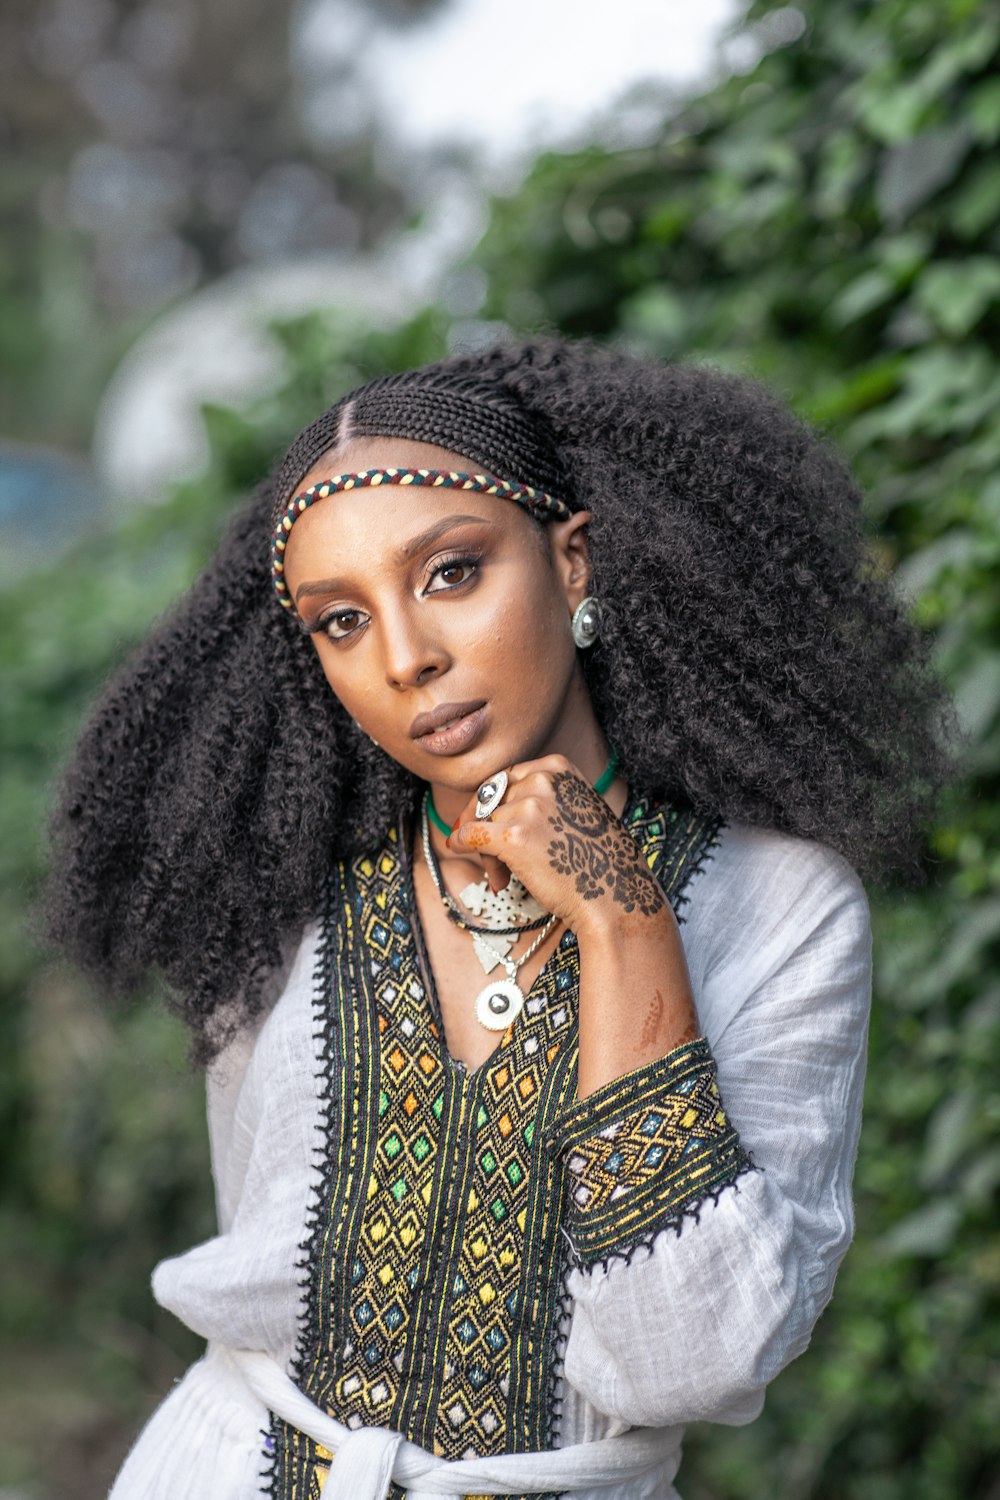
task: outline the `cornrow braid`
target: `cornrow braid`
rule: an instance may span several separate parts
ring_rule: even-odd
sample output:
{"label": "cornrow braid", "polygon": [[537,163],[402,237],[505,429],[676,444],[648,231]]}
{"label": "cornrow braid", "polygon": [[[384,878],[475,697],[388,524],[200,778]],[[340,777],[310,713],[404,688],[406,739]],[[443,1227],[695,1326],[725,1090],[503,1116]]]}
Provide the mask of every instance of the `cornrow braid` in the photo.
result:
{"label": "cornrow braid", "polygon": [[273,529],[304,477],[325,453],[357,436],[417,440],[461,454],[497,477],[554,495],[574,506],[569,481],[551,433],[540,414],[526,412],[513,393],[497,383],[458,373],[449,365],[437,364],[377,379],[342,398],[302,431],[281,463],[274,486],[274,507],[271,520]]}

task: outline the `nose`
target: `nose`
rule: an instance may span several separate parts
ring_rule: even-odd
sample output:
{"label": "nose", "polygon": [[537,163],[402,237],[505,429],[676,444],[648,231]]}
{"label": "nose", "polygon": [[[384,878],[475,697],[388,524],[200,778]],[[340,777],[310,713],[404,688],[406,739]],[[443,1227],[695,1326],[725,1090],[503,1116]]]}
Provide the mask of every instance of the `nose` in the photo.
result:
{"label": "nose", "polygon": [[401,690],[422,685],[443,673],[449,664],[448,654],[442,642],[428,632],[423,622],[418,620],[409,612],[402,612],[390,619],[383,617],[381,624],[383,658],[386,682],[391,686]]}

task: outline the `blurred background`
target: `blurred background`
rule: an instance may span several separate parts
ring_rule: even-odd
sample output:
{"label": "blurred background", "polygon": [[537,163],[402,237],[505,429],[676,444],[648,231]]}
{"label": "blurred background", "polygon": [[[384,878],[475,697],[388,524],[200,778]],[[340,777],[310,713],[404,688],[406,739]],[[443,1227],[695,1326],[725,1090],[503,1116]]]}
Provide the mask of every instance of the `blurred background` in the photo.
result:
{"label": "blurred background", "polygon": [[788,7],[728,0],[618,0],[613,9],[552,0],[5,0],[0,15],[0,637],[3,782],[0,804],[0,1245],[0,1500],[100,1500],[138,1425],[198,1351],[198,1343],[150,1301],[150,1266],[212,1232],[201,1078],[188,1067],[182,1031],[152,994],[113,1013],[80,977],[45,960],[30,932],[51,780],[98,685],[207,558],[227,514],[306,420],[362,378],[515,332],[549,328],[761,376],[844,449],[864,482],[871,538],[936,650],[968,737],[962,776],[926,837],[926,886],[875,891],[876,992],[866,1118],[857,1177],[858,1237],[809,1352],[772,1386],[764,1416],[747,1430],[692,1429],[681,1477],[686,1500],[1000,1500],[1000,1091],[1000,254],[1000,12],[984,0],[809,0]]}

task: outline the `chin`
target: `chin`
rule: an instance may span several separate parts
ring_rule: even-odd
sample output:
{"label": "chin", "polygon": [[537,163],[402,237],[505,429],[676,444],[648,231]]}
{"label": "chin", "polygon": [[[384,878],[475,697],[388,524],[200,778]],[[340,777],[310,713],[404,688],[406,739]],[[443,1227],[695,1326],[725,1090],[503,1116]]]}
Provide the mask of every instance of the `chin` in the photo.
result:
{"label": "chin", "polygon": [[486,779],[500,770],[509,770],[512,766],[538,758],[546,753],[544,749],[536,749],[532,746],[517,746],[491,752],[488,747],[478,747],[473,763],[468,768],[456,766],[456,783],[462,790],[475,791]]}

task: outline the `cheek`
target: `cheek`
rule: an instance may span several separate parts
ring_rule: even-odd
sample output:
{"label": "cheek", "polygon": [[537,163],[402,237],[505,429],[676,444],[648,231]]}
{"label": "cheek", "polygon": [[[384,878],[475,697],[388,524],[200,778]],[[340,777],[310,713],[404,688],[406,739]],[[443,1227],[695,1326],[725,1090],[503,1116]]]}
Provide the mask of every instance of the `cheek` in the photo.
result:
{"label": "cheek", "polygon": [[504,629],[505,639],[519,664],[528,668],[532,676],[560,679],[575,666],[576,654],[569,628],[569,617],[564,597],[554,578],[546,572],[536,595],[507,611]]}
{"label": "cheek", "polygon": [[352,718],[358,718],[364,713],[365,701],[364,684],[353,681],[350,671],[344,671],[344,665],[332,648],[325,649],[318,638],[312,637],[309,643],[316,655],[327,682],[334,695]]}
{"label": "cheek", "polygon": [[527,580],[522,570],[517,577],[517,586],[503,588],[484,603],[482,609],[468,619],[470,645],[474,642],[484,645],[491,639],[500,648],[527,652],[526,660],[540,662],[542,657],[550,657],[564,638],[571,648],[568,610],[558,582],[544,562],[540,563]]}

